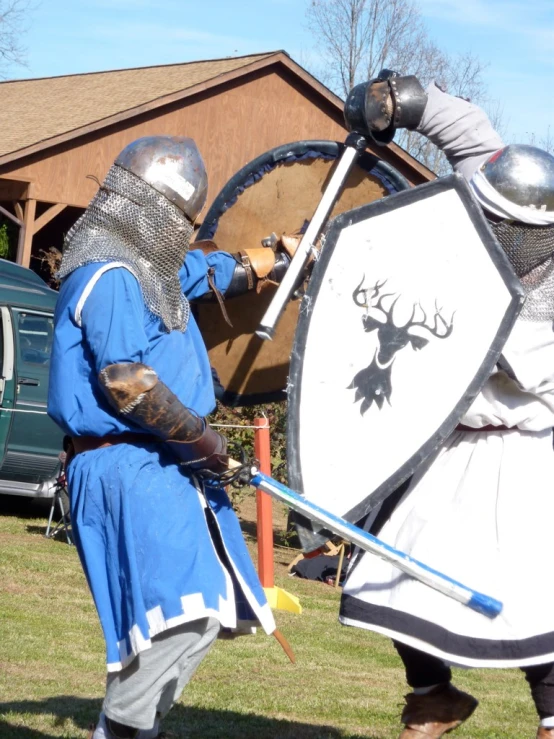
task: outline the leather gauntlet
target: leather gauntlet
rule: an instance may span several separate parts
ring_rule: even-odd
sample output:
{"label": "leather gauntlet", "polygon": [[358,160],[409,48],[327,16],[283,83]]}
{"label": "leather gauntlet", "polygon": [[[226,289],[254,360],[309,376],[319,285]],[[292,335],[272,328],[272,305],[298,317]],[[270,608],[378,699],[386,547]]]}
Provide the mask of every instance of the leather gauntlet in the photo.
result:
{"label": "leather gauntlet", "polygon": [[192,470],[209,469],[214,472],[222,472],[228,469],[227,444],[226,438],[204,422],[204,430],[201,436],[193,442],[186,442],[169,439],[165,443],[179,459],[184,464]]}
{"label": "leather gauntlet", "polygon": [[237,263],[230,284],[225,292],[225,297],[233,297],[255,289],[259,292],[269,283],[277,284],[281,281],[290,263],[290,258],[286,252],[274,252],[270,247],[260,247],[262,248],[245,249],[233,255]]}
{"label": "leather gauntlet", "polygon": [[156,372],[150,367],[141,363],[122,363],[107,366],[99,374],[100,386],[109,404],[120,415],[129,419],[139,427],[160,437],[172,450],[182,463],[194,470],[207,469],[219,472],[227,469],[226,438],[211,428],[204,419],[185,407],[177,397],[158,377]]}

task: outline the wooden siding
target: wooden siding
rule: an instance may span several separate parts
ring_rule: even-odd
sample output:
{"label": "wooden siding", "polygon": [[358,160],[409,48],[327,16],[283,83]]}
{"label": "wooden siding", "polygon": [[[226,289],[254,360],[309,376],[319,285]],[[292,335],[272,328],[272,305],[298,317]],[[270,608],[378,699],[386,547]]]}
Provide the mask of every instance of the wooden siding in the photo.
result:
{"label": "wooden siding", "polygon": [[[115,157],[129,142],[141,136],[158,134],[185,135],[194,138],[205,160],[209,177],[208,204],[212,200],[231,175],[253,158],[275,146],[301,139],[344,139],[346,133],[340,111],[323,98],[310,86],[284,67],[274,66],[240,78],[209,91],[150,112],[0,167],[0,177],[31,181],[32,198],[40,201],[86,207],[98,187],[87,175],[91,175],[102,180]],[[418,183],[427,179],[390,149],[376,147],[375,153],[399,169],[411,182]]]}

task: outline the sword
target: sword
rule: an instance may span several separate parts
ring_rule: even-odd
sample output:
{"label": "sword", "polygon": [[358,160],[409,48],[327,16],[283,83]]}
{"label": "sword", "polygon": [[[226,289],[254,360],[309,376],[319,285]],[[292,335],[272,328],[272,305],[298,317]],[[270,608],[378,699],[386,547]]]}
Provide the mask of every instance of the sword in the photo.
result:
{"label": "sword", "polygon": [[[346,540],[351,542],[363,550],[373,554],[390,563],[403,572],[413,578],[445,595],[490,618],[494,618],[502,611],[503,605],[500,601],[471,589],[442,573],[424,564],[339,517],[309,501],[283,484],[259,471],[257,467],[244,465],[242,474],[239,479],[268,494]],[[231,459],[229,464],[230,468],[238,468],[241,464]]]}
{"label": "sword", "polygon": [[263,339],[271,340],[274,336],[276,325],[292,295],[297,288],[300,277],[306,266],[318,237],[332,209],[343,189],[350,172],[356,161],[367,145],[366,138],[356,133],[352,133],[347,136],[344,149],[339,159],[336,167],[311,220],[302,238],[287,270],[277,290],[262,319],[256,335]]}

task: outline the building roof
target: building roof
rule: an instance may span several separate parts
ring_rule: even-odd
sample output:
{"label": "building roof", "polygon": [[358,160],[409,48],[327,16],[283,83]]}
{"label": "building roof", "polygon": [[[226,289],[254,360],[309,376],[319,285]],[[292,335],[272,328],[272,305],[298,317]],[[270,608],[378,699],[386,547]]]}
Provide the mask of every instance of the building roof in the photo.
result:
{"label": "building roof", "polygon": [[[0,165],[7,164],[78,137],[196,94],[275,64],[285,67],[326,99],[342,118],[343,102],[340,98],[294,61],[283,51],[273,51],[246,56],[99,72],[0,82]],[[428,179],[434,178],[433,173],[395,144],[391,143],[387,148]]]}
{"label": "building roof", "polygon": [[168,96],[193,88],[237,70],[244,71],[254,63],[276,56],[282,57],[282,51],[254,55],[168,65],[22,80],[0,82],[0,157],[27,149],[32,145],[50,140],[72,131],[76,132],[86,126],[104,121],[107,126],[113,117],[157,100],[163,103]]}

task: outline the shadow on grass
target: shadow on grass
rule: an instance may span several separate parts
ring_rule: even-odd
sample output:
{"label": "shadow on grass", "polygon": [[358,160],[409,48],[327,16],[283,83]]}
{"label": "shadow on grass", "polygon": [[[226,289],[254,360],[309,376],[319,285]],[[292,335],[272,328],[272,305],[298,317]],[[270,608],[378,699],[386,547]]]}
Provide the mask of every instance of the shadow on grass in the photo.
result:
{"label": "shadow on grass", "polygon": [[[212,710],[176,705],[169,714],[163,727],[179,739],[261,739],[346,739],[383,739],[375,734],[353,735],[330,726],[314,725],[301,722],[275,719],[254,714],[244,714],[231,711]],[[56,739],[60,736],[71,737],[69,722],[79,727],[81,736],[85,736],[91,724],[96,721],[100,707],[100,701],[72,696],[57,696],[40,701],[14,701],[0,704],[0,738],[5,739]],[[29,716],[54,716],[54,724],[59,731],[55,734],[40,730],[28,728],[23,725]]]}
{"label": "shadow on grass", "polygon": [[0,495],[0,516],[12,516],[25,519],[47,518],[52,503],[51,499],[41,498],[36,499],[23,496],[4,495]]}
{"label": "shadow on grass", "polygon": [[[296,534],[292,531],[287,532],[281,528],[275,527],[273,529],[273,540],[275,545],[289,549],[291,553],[291,559],[301,551],[298,543],[296,543]],[[242,532],[253,540],[257,540],[257,522],[243,519],[238,515],[239,521]]]}
{"label": "shadow on grass", "polygon": [[[32,522],[25,525],[25,531],[32,535],[36,535],[45,536],[47,528],[49,516],[52,504],[52,500],[47,498],[35,499],[20,496],[0,495],[0,516],[18,518]],[[68,543],[65,531],[60,525],[60,529],[53,534],[53,538],[64,543]],[[61,517],[60,511],[56,507],[52,522],[53,531]],[[37,524],[36,519],[43,519],[45,524]],[[71,530],[69,530],[69,535],[71,539]]]}

